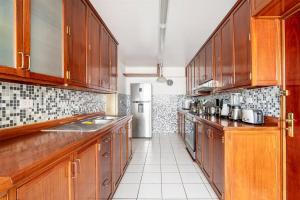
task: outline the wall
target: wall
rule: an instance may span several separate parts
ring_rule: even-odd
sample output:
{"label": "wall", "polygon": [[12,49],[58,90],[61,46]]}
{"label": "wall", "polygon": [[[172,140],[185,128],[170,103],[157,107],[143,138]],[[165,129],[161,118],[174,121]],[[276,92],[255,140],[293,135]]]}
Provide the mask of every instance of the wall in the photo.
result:
{"label": "wall", "polygon": [[[173,80],[173,85],[169,86],[165,83],[158,83],[155,77],[150,77],[148,78],[126,77],[124,81],[124,77],[119,77],[119,82],[123,85],[119,85],[119,114],[125,115],[130,113],[130,83],[151,83],[153,88],[152,105],[152,128],[153,134],[168,133],[175,133],[177,126],[177,112],[178,108],[180,108],[182,100],[185,96],[185,71],[184,67],[165,67],[163,72],[165,77]],[[127,67],[123,65],[120,71],[126,72],[139,73],[156,73],[156,66],[136,67]],[[121,73],[119,76],[123,76]]]}
{"label": "wall", "polygon": [[95,93],[69,90],[47,87],[29,85],[3,82],[0,82],[0,107],[1,111],[0,115],[0,128],[4,128],[27,124],[28,124],[66,117],[75,114],[93,112],[106,111],[106,95]]}

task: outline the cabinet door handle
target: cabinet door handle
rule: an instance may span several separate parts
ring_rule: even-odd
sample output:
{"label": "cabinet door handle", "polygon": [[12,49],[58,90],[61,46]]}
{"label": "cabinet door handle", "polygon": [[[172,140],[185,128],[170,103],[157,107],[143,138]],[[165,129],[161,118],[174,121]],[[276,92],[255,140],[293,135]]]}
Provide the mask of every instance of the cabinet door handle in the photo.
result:
{"label": "cabinet door handle", "polygon": [[31,65],[31,56],[30,55],[26,55],[27,58],[28,56],[28,71],[30,71]]}
{"label": "cabinet door handle", "polygon": [[109,185],[110,184],[110,180],[107,178],[103,181],[102,185],[105,187]]}
{"label": "cabinet door handle", "polygon": [[80,174],[81,170],[80,159],[75,159],[76,164],[77,168],[77,173]]}
{"label": "cabinet door handle", "polygon": [[24,53],[23,52],[19,52],[17,53],[21,55],[21,68],[24,69]]}
{"label": "cabinet door handle", "polygon": [[106,152],[101,155],[105,158],[109,158],[110,154],[109,152]]}
{"label": "cabinet door handle", "polygon": [[72,167],[71,165],[71,170],[72,176],[71,177],[72,179],[76,179],[77,177],[77,163],[75,162],[73,162],[71,163]]}
{"label": "cabinet door handle", "polygon": [[224,136],[222,136],[222,142],[224,145],[225,140]]}
{"label": "cabinet door handle", "polygon": [[111,140],[110,136],[109,138],[104,139],[103,142],[106,143],[110,142]]}

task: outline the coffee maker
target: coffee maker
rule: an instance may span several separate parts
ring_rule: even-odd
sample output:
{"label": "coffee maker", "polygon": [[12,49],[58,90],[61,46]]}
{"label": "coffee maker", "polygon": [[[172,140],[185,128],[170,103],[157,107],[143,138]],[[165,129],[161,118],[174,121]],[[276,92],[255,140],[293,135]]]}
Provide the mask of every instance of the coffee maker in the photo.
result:
{"label": "coffee maker", "polygon": [[241,120],[242,118],[242,111],[241,107],[242,99],[241,93],[232,93],[231,96],[231,101],[230,105],[229,118],[233,120]]}

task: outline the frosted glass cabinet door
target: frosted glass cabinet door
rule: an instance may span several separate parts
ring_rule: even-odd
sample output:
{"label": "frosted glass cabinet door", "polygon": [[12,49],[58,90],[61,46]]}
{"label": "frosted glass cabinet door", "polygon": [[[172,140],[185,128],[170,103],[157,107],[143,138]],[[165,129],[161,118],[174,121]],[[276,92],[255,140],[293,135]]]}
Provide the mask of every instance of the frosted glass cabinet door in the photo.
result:
{"label": "frosted glass cabinet door", "polygon": [[[30,53],[30,71],[42,74],[58,77],[63,77],[62,54],[62,16],[62,0],[31,0],[31,18]],[[8,1],[6,0],[0,0],[3,1]]]}
{"label": "frosted glass cabinet door", "polygon": [[0,0],[0,66],[12,67],[16,67],[15,50],[16,45],[15,44],[15,13],[15,1],[13,0]]}

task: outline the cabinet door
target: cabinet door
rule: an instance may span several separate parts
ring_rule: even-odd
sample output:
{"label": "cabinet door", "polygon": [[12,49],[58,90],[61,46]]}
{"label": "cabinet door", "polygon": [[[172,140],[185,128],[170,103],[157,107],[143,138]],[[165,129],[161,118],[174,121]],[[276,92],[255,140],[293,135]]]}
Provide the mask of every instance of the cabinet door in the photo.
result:
{"label": "cabinet door", "polygon": [[121,153],[122,157],[121,158],[121,162],[122,172],[124,171],[125,167],[127,164],[127,141],[128,139],[127,134],[126,127],[122,127],[121,129],[122,133],[122,140],[121,149],[122,147]]}
{"label": "cabinet door", "polygon": [[86,86],[86,61],[87,61],[86,57],[87,43],[86,25],[87,19],[86,21],[87,15],[87,6],[84,0],[75,0],[77,1],[69,0],[65,0],[65,4],[66,12],[65,10],[67,25],[66,29],[67,39],[67,45],[68,47],[65,62],[67,72],[66,74],[69,84],[79,86]]}
{"label": "cabinet door", "polygon": [[204,125],[203,132],[203,145],[202,152],[203,150],[202,157],[203,168],[206,173],[207,176],[210,181],[211,177],[211,159],[212,153],[211,144],[212,132],[210,127],[206,125]]}
{"label": "cabinet door", "polygon": [[89,19],[88,30],[88,67],[87,65],[88,73],[88,84],[95,87],[99,87],[100,85],[100,36],[101,26],[100,22],[96,16],[91,12],[89,12],[89,16],[88,21]]}
{"label": "cabinet door", "polygon": [[113,91],[117,91],[117,78],[118,74],[117,69],[117,45],[111,37],[110,40],[110,89]]}
{"label": "cabinet door", "polygon": [[209,40],[205,46],[205,80],[209,80],[213,79],[213,40],[211,40],[213,39]]}
{"label": "cabinet door", "polygon": [[[62,46],[63,36],[62,38],[63,28],[62,24],[63,20],[62,0],[30,0],[30,5],[26,4],[23,4],[29,7],[25,12],[25,19],[30,20],[28,23],[29,25],[25,27],[25,39],[26,37],[25,46],[25,61],[27,64],[30,72],[62,78],[63,78],[63,67],[62,60],[63,50]],[[75,36],[78,35],[74,31]],[[83,32],[85,30],[80,30]]]}
{"label": "cabinet door", "polygon": [[24,59],[23,36],[23,17],[22,13],[23,7],[23,2],[19,0],[17,1],[11,1],[3,0],[0,4],[0,36],[1,34],[0,41],[0,67],[1,71],[0,73],[5,74],[10,74],[14,75],[18,74],[18,70],[21,73],[24,66]]}
{"label": "cabinet door", "polygon": [[206,60],[205,52],[205,48],[203,48],[200,52],[199,56],[200,54],[200,82],[206,81],[205,80],[205,61],[206,63],[205,58]]}
{"label": "cabinet door", "polygon": [[100,190],[99,194],[100,198],[101,199],[105,200],[109,198],[112,192],[112,154],[111,156],[112,148],[112,141],[111,134],[109,134],[109,135],[103,138],[100,144],[101,146],[101,148],[99,158],[100,166],[99,181]]}
{"label": "cabinet door", "polygon": [[232,86],[233,82],[234,69],[233,64],[233,36],[232,21],[231,16],[224,24],[221,28],[221,39],[222,43],[221,47],[222,61],[222,81],[223,87],[225,87]]}
{"label": "cabinet door", "polygon": [[193,89],[195,86],[195,69],[194,60],[193,60],[190,65],[191,71],[191,92],[193,95],[194,91],[193,93]]}
{"label": "cabinet door", "polygon": [[257,14],[259,12],[270,3],[274,0],[253,0],[251,1],[252,3],[252,12],[253,14]]}
{"label": "cabinet door", "polygon": [[127,154],[126,156],[128,157],[126,157],[129,162],[130,157],[131,159],[132,153],[132,120],[130,120],[127,124],[126,130],[127,132]]}
{"label": "cabinet door", "polygon": [[113,169],[113,185],[115,189],[116,187],[118,182],[121,175],[121,129],[119,128],[115,130],[113,134]]}
{"label": "cabinet door", "polygon": [[200,58],[198,53],[195,58],[195,86],[199,85],[200,81]]}
{"label": "cabinet door", "polygon": [[98,151],[97,144],[93,144],[87,148],[80,150],[77,154],[75,161],[77,168],[77,177],[75,180],[75,200],[94,199],[98,199],[97,194],[97,187],[96,189],[98,179],[97,174],[97,153]]}
{"label": "cabinet door", "polygon": [[244,1],[244,3],[238,7],[236,11],[233,14],[233,19],[234,41],[234,55],[235,61],[235,86],[241,86],[250,85],[251,83],[250,75],[251,71],[251,62],[250,27],[250,8],[249,1]]}
{"label": "cabinet door", "polygon": [[101,35],[101,62],[100,73],[101,87],[107,89],[109,89],[110,85],[109,83],[110,81],[110,68],[109,49],[109,35],[105,28],[105,27],[102,26]]}
{"label": "cabinet door", "polygon": [[51,200],[57,199],[62,200],[71,200],[71,194],[70,187],[71,189],[70,176],[70,160],[66,159],[59,164],[53,168],[41,175],[37,178],[25,184],[17,189],[17,200],[32,200],[36,199]]}
{"label": "cabinet door", "polygon": [[224,133],[221,131],[214,129],[213,132],[213,154],[212,159],[213,159],[212,163],[213,163],[212,181],[213,183],[216,187],[221,195],[222,196],[223,196],[224,190]]}
{"label": "cabinet door", "polygon": [[197,142],[195,143],[197,143],[196,147],[197,145],[196,152],[196,158],[198,162],[198,164],[199,162],[201,166],[202,164],[202,154],[203,150],[202,152],[203,138],[203,133],[204,129],[203,128],[203,124],[199,122],[197,124]]}
{"label": "cabinet door", "polygon": [[215,59],[214,57],[215,65],[215,79],[217,82],[217,87],[221,87],[222,85],[222,72],[221,55],[221,35],[219,30],[214,37],[214,49]]}

